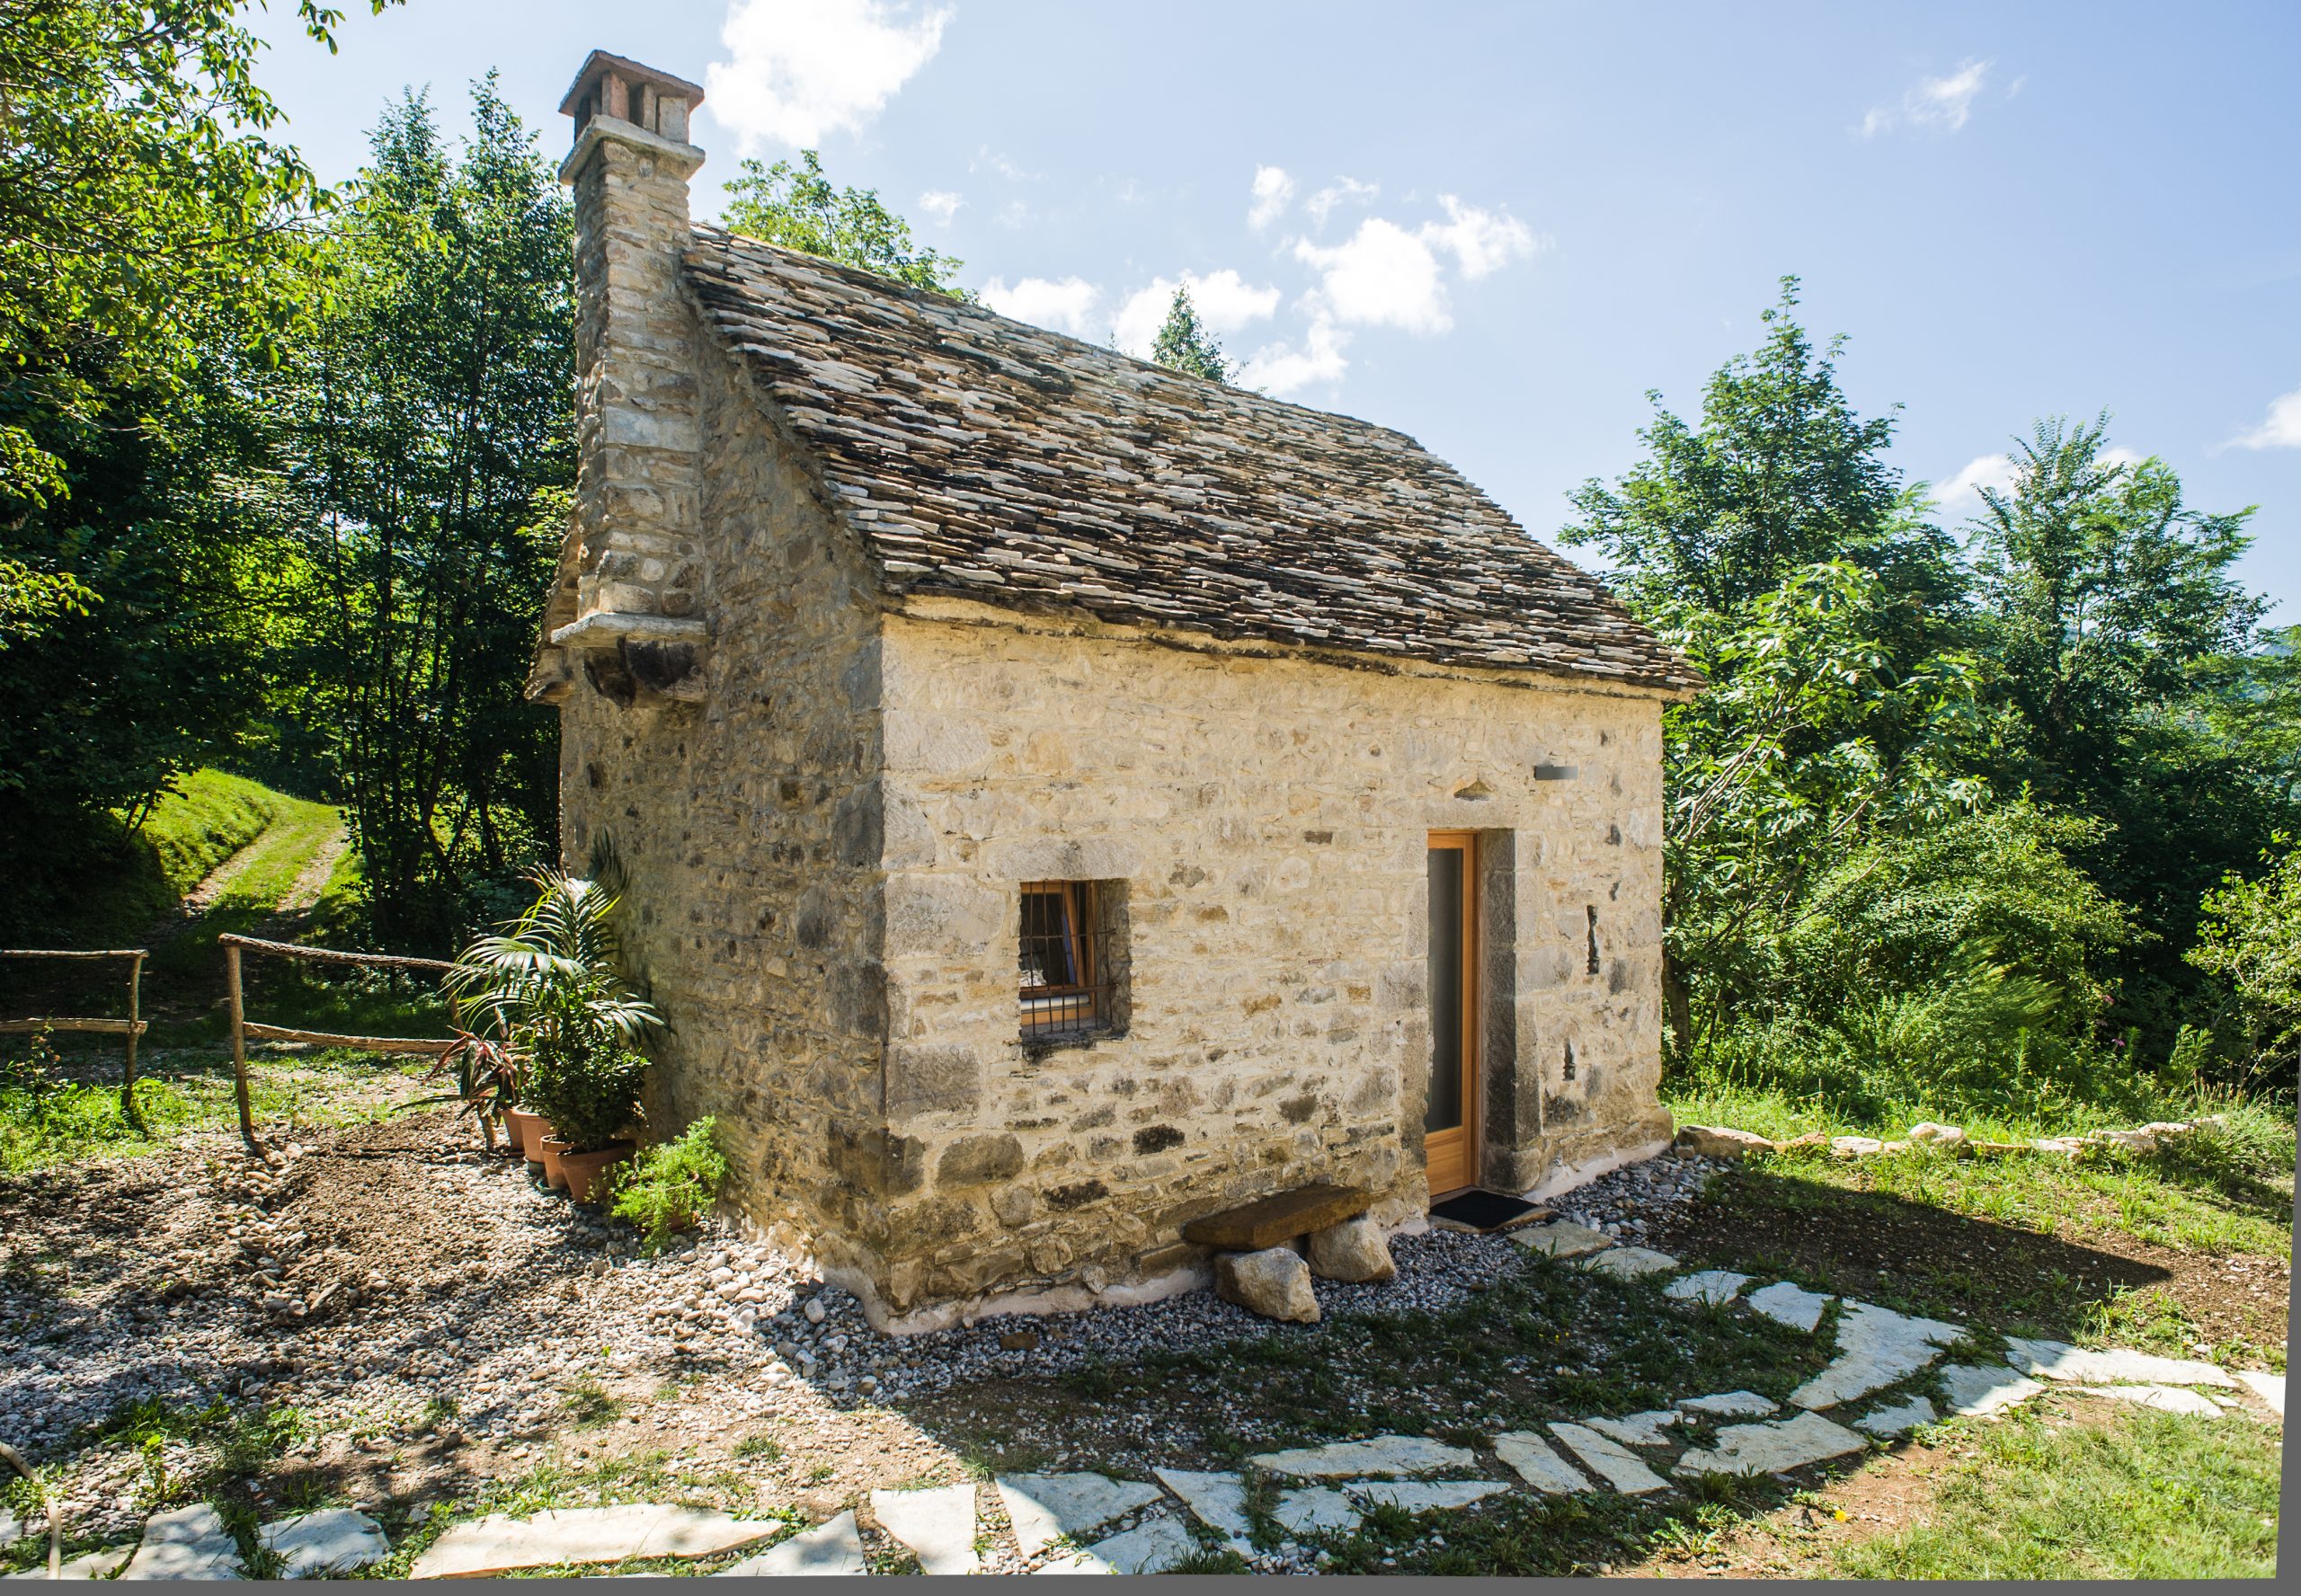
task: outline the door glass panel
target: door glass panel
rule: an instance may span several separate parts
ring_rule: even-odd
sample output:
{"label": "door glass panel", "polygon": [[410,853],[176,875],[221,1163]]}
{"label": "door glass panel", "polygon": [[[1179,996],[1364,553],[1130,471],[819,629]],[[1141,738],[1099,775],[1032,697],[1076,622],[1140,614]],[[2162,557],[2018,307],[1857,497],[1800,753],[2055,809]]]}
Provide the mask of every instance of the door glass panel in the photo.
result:
{"label": "door glass panel", "polygon": [[1464,851],[1456,847],[1428,849],[1428,885],[1430,940],[1427,968],[1433,1056],[1426,1131],[1456,1129],[1463,1125],[1463,933]]}

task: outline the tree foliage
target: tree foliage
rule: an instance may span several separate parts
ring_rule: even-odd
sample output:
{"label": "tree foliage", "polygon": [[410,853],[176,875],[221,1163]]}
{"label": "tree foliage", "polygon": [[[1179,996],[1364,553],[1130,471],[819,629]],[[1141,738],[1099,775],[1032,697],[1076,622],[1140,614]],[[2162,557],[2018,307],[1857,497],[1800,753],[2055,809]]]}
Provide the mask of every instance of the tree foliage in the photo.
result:
{"label": "tree foliage", "polygon": [[[237,22],[237,0],[0,0],[0,497],[38,504],[66,490],[65,463],[52,433],[58,422],[93,423],[105,386],[164,389],[187,374],[207,347],[203,337],[220,311],[252,341],[278,331],[296,302],[278,290],[294,233],[321,194],[298,152],[265,137],[279,112],[253,76],[259,40]],[[341,13],[308,0],[297,0],[306,32],[331,48]]]}
{"label": "tree foliage", "polygon": [[1892,416],[1862,419],[1838,389],[1839,341],[1818,356],[1794,315],[1796,280],[1787,279],[1760,350],[1729,361],[1709,381],[1696,423],[1657,407],[1643,459],[1617,482],[1585,484],[1563,540],[1604,548],[1619,592],[1710,678],[1709,691],[1666,712],[1665,993],[1673,1056],[1686,1064],[1720,1050],[1754,1058],[1800,1036],[1835,1058],[1956,1046],[1974,1068],[2052,1067],[2082,1076],[2137,1037],[2153,1057],[2168,1052],[2185,1021],[2215,1006],[2189,950],[2204,892],[2295,816],[2301,669],[2253,635],[2263,607],[2230,578],[2245,517],[2190,510],[2170,467],[2108,457],[2105,423],[2040,422],[2019,450],[2012,488],[1986,494],[1968,558],[1930,519],[1926,498],[1888,463]]}
{"label": "tree foliage", "polygon": [[2301,853],[2290,837],[2280,835],[2261,856],[2262,873],[2250,879],[2234,873],[2204,900],[2201,935],[2188,957],[2199,967],[2227,980],[2263,1058],[2288,1070],[2301,1064]]}
{"label": "tree foliage", "polygon": [[1217,341],[1198,315],[1186,286],[1177,287],[1167,317],[1154,339],[1150,358],[1157,363],[1185,374],[1219,383],[1229,383],[1234,370]]}
{"label": "tree foliage", "polygon": [[513,875],[555,831],[555,763],[551,717],[523,701],[525,672],[557,552],[573,472],[571,211],[550,167],[488,78],[473,89],[474,133],[458,157],[446,147],[427,100],[412,94],[387,111],[343,210],[306,264],[310,291],[327,309],[265,386],[280,430],[276,508],[296,554],[283,600],[289,640],[280,694],[348,802],[382,934],[434,941],[466,920],[480,884]]}
{"label": "tree foliage", "polygon": [[854,266],[912,287],[969,301],[973,297],[955,281],[964,262],[914,243],[909,225],[883,204],[875,190],[834,187],[823,173],[817,151],[802,150],[798,165],[784,160],[764,168],[756,158],[742,161],[738,176],[724,186],[729,198],[723,215],[729,230],[784,247]]}

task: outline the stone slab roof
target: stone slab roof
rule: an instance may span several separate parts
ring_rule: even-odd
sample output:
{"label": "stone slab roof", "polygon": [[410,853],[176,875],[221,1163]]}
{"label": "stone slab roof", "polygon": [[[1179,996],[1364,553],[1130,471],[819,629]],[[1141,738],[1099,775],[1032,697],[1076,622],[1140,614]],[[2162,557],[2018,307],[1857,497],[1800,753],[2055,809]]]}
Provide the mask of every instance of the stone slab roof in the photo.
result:
{"label": "stone slab roof", "polygon": [[698,226],[685,265],[706,318],[814,457],[831,492],[875,561],[887,592],[949,595],[1026,610],[1082,612],[1108,622],[1450,664],[1559,672],[1682,693],[1703,685],[1701,676],[1636,621],[1600,584],[1539,543],[1461,475],[1399,432],[1198,379],[844,266]]}

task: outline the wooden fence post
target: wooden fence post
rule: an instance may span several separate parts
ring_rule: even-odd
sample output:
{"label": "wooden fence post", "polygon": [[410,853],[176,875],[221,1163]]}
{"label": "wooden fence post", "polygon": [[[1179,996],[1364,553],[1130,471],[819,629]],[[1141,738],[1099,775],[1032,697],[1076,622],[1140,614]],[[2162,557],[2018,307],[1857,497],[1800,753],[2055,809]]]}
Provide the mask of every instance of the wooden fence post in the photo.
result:
{"label": "wooden fence post", "polygon": [[235,943],[225,943],[228,1012],[235,1072],[235,1084],[240,1127],[245,1147],[252,1154],[260,1151],[253,1131],[246,1065],[241,951]]}
{"label": "wooden fence post", "polygon": [[140,972],[145,955],[139,951],[132,954],[128,1009],[129,1025],[121,1095],[122,1113],[131,1124],[139,1123],[134,1095],[136,1077],[140,1008]]}

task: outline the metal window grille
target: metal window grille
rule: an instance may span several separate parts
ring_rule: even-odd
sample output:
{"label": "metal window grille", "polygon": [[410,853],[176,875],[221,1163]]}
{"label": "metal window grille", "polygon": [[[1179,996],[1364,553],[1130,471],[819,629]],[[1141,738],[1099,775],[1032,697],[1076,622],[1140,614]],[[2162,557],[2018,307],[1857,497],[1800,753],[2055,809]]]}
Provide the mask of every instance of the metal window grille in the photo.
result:
{"label": "metal window grille", "polygon": [[1032,882],[1021,885],[1019,985],[1021,1036],[1025,1042],[1053,1042],[1101,1033],[1115,1028],[1118,962],[1113,918],[1115,895],[1094,882]]}

